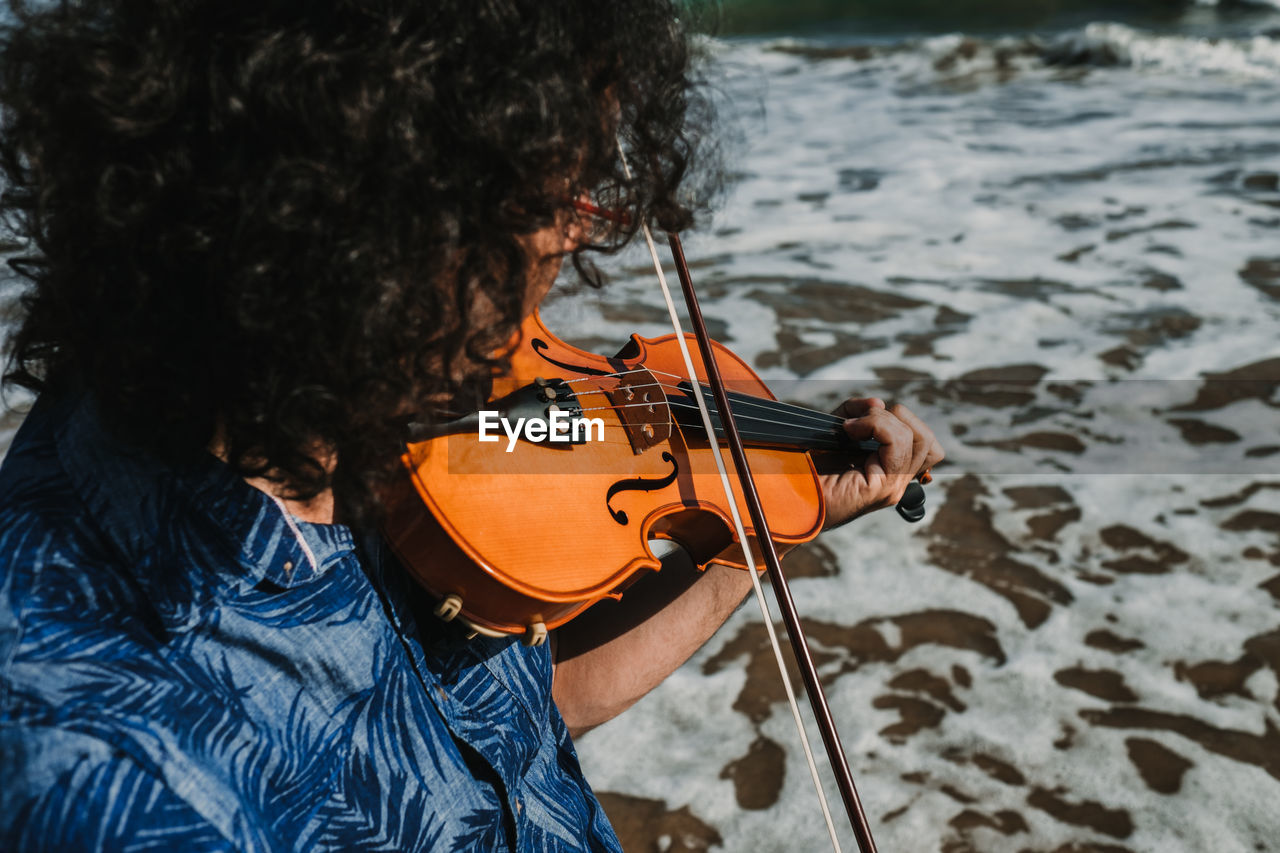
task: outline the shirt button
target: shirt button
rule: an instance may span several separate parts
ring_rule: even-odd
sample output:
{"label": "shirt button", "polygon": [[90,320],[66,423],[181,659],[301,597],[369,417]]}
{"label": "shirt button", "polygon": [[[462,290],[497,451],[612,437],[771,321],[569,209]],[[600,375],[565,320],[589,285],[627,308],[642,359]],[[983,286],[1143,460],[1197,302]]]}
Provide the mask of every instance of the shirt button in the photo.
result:
{"label": "shirt button", "polygon": [[523,806],[521,798],[516,798],[515,803],[515,807],[517,814],[521,813]]}

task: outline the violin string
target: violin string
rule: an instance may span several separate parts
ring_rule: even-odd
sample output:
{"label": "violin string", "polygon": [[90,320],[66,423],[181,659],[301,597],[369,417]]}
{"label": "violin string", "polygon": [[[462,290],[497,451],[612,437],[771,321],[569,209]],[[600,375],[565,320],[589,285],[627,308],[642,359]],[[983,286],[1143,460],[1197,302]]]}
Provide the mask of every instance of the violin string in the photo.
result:
{"label": "violin string", "polygon": [[619,378],[625,376],[648,372],[653,372],[646,368],[641,367],[630,370],[606,374],[589,375],[565,380],[560,380],[566,384],[570,385],[578,383],[598,381],[603,378]]}
{"label": "violin string", "polygon": [[[774,401],[730,393],[734,395],[730,401],[731,408],[735,416],[749,409],[757,409],[780,416],[787,416],[794,422],[806,421],[823,426],[836,427],[844,423],[844,419],[838,416],[824,414]],[[659,387],[678,392],[682,395],[691,396],[685,387],[665,385],[659,383]],[[782,420],[775,423],[784,423]]]}
{"label": "violin string", "polygon": [[[840,450],[849,448],[848,440],[843,439],[840,427],[844,421],[842,417],[766,399],[730,392],[737,398],[730,402],[736,420],[787,429],[812,429],[815,433],[802,436],[791,436],[789,441],[784,441],[781,435],[768,432],[758,425],[755,429],[760,430],[750,437],[759,440],[802,445],[809,449]],[[671,410],[694,411],[697,405],[666,397],[666,390],[678,392],[683,398],[691,398],[685,387],[659,382],[638,385],[626,386],[631,392],[655,387],[664,391],[664,400],[582,407],[578,412],[613,411],[630,408],[652,407],[665,404]],[[751,408],[762,409],[767,412],[792,415],[792,419],[784,421],[745,413]],[[609,377],[582,377],[565,382],[585,382]],[[643,373],[647,368],[618,373],[614,376]],[[669,376],[676,376],[662,371],[649,371]],[[606,393],[603,388],[597,388],[597,393]],[[667,418],[667,426],[672,425],[672,418]],[[712,412],[718,417],[718,409],[712,408]],[[874,447],[860,447],[868,451]],[[804,419],[811,423],[800,423]]]}
{"label": "violin string", "polygon": [[[836,432],[832,432],[829,438],[819,433],[804,436],[803,440],[807,443],[821,444],[825,449],[838,449],[843,446]],[[635,403],[633,404],[616,404],[605,406],[583,407],[578,410],[582,413],[601,411],[614,411],[637,408],[651,408],[662,403]],[[803,428],[801,425],[734,412],[736,421],[750,421],[773,426]],[[678,403],[668,401],[665,405],[670,409],[685,411],[696,411],[698,406],[688,403]],[[673,418],[666,418],[666,425],[673,425]],[[713,409],[712,413],[718,416],[718,412]]]}
{"label": "violin string", "polygon": [[[840,449],[848,446],[848,442],[843,439],[839,426],[841,420],[816,424],[806,424],[751,415],[734,408],[734,417],[738,422],[749,421],[756,425],[754,437],[758,439],[771,438],[781,441],[783,436],[768,431],[767,427],[777,427],[783,430],[813,430],[802,436],[789,436],[796,443],[802,443],[815,449]],[[663,403],[642,402],[631,404],[613,404],[606,406],[582,407],[580,412],[611,411],[632,408],[649,408]],[[669,400],[664,404],[671,410],[692,412],[697,409],[696,404]],[[712,412],[718,419],[719,411],[712,408]]]}
{"label": "violin string", "polygon": [[[783,436],[766,431],[754,432],[745,429],[744,438],[750,443],[760,446],[776,445],[808,450],[845,451],[852,449],[870,451],[877,449],[871,442],[858,442],[851,444],[834,437],[827,438],[821,435]],[[654,427],[666,427],[670,429],[678,426],[679,422],[671,418],[663,420],[645,422]],[[581,412],[602,411],[610,411],[638,406],[646,404],[634,404],[630,405],[601,407],[582,409]],[[631,427],[625,423],[606,423],[604,428],[609,431],[624,430],[630,431]],[[629,444],[631,440],[621,441],[605,439],[594,443],[619,444]],[[738,421],[751,419],[738,416]],[[694,410],[695,406],[688,406],[688,410]]]}
{"label": "violin string", "polygon": [[[816,430],[831,430],[835,435],[845,419],[833,415],[807,418],[812,424],[801,423],[799,417],[792,420],[781,420],[746,414],[747,409],[755,407],[774,414],[775,408],[762,404],[774,402],[765,400],[758,404],[753,400],[731,402],[731,408],[736,420],[749,420],[780,427],[800,428],[810,428]],[[674,400],[664,395],[664,400],[617,404],[602,406],[582,407],[580,411],[600,411],[665,405],[672,409],[690,411],[697,408],[696,404]],[[679,391],[682,396],[687,396],[684,389],[660,383],[652,383],[641,386],[628,386],[629,389],[641,389],[654,387]],[[712,406],[711,410],[714,415],[719,416],[718,410]],[[732,402],[741,402],[743,406],[733,406]]]}
{"label": "violin string", "polygon": [[[741,398],[748,398],[754,401],[782,406],[818,417],[833,417],[839,419],[839,416],[795,405],[737,392],[729,391],[729,395]],[[651,373],[672,378],[681,383],[687,382],[688,378],[680,375],[658,370],[649,369]],[[707,383],[702,382],[703,387],[708,389]]]}
{"label": "violin string", "polygon": [[[843,423],[845,419],[840,416],[765,398],[756,397],[738,392],[728,392],[733,398],[730,403],[738,403],[744,406],[753,406],[776,412],[780,414],[784,413],[799,418],[805,418],[834,426]],[[630,390],[640,390],[657,387],[666,390],[678,391],[682,394],[689,394],[685,387],[668,383],[655,382],[633,386],[625,386]],[[602,376],[583,377],[571,380],[565,380],[566,384],[598,380],[604,378],[614,378],[644,372],[644,368]],[[675,374],[650,370],[649,372],[678,379],[681,383],[689,381]],[[705,383],[699,383],[706,389]]]}
{"label": "violin string", "polygon": [[[838,838],[809,740],[785,663],[776,631],[760,581],[752,552],[723,459],[723,451],[717,446],[717,452],[711,454],[717,468],[735,531],[743,553],[746,567],[780,674],[780,678],[800,739],[803,750],[835,853],[842,853]],[[685,367],[692,385],[706,434],[710,436],[715,434],[701,384],[697,377],[685,337],[648,224],[642,217],[640,224],[655,270]],[[628,181],[633,178],[619,139],[618,150],[621,164]],[[770,531],[764,530],[761,535],[768,536]]]}
{"label": "violin string", "polygon": [[[734,395],[731,404],[735,417],[753,417],[758,420],[764,420],[756,416],[743,415],[742,412],[750,408],[760,409],[773,414],[791,416],[791,421],[774,420],[769,422],[779,425],[800,426],[799,421],[804,420],[811,421],[815,426],[836,427],[844,423],[845,419],[837,415],[818,412],[789,404],[730,392]],[[626,386],[627,390],[635,391],[656,388],[666,391],[677,392],[681,395],[691,397],[686,387],[666,383],[656,382],[642,385]],[[674,406],[688,406],[689,404],[673,402],[667,396],[667,402]],[[661,401],[649,401],[639,405],[656,404]]]}
{"label": "violin string", "polygon": [[[827,413],[788,403],[738,392],[728,391],[734,402],[766,408],[832,423],[842,423],[844,418],[835,414]],[[684,386],[688,379],[677,374],[645,368],[639,368],[633,370],[595,376],[580,377],[575,379],[563,380],[566,384],[597,381],[606,378],[615,378],[647,372],[656,376],[661,375],[677,380],[677,384],[658,382],[627,386],[628,389],[637,390],[655,387],[689,393]],[[705,383],[700,383],[705,390],[709,387]]]}

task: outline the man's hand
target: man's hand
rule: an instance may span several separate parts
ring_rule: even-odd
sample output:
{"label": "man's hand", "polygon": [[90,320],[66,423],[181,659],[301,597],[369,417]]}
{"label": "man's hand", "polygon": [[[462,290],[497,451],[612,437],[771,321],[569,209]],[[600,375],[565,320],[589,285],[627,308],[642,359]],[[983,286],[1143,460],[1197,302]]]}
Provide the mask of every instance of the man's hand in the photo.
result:
{"label": "man's hand", "polygon": [[874,440],[881,446],[861,459],[844,454],[814,454],[827,505],[825,529],[831,529],[869,512],[896,504],[911,481],[942,460],[946,455],[931,430],[908,408],[899,404],[887,409],[884,402],[877,398],[854,398],[845,401],[834,413],[845,418],[844,429],[853,441]]}

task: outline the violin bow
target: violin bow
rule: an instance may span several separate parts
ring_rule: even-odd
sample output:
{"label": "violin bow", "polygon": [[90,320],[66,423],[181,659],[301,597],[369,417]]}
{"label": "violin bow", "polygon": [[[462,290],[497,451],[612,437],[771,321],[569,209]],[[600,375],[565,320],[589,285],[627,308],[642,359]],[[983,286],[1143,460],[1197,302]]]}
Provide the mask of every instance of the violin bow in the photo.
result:
{"label": "violin bow", "polygon": [[[761,552],[812,711],[816,720],[845,809],[861,853],[876,853],[877,849],[860,799],[785,576],[763,510],[732,410],[714,355],[678,234],[667,234],[689,316],[705,370],[722,422],[727,444],[757,536]],[[728,505],[762,615],[821,806],[834,851],[842,851],[786,668],[771,617],[757,574],[752,567],[756,566],[720,452],[714,454],[714,459],[721,478]],[[648,223],[641,219],[640,223],[697,402],[708,435],[715,435],[702,387],[694,366]],[[632,174],[619,145],[619,153],[625,174],[630,181]]]}

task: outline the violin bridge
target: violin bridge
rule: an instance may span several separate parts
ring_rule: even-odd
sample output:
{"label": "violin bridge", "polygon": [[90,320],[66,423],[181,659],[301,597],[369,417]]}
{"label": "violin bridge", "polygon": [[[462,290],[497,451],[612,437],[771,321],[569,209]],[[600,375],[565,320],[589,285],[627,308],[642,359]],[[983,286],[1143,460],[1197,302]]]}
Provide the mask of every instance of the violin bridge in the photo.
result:
{"label": "violin bridge", "polygon": [[604,391],[618,415],[626,432],[634,453],[638,455],[655,446],[665,444],[671,436],[672,424],[671,412],[661,385],[652,372],[645,368],[635,368],[617,376],[617,385]]}

